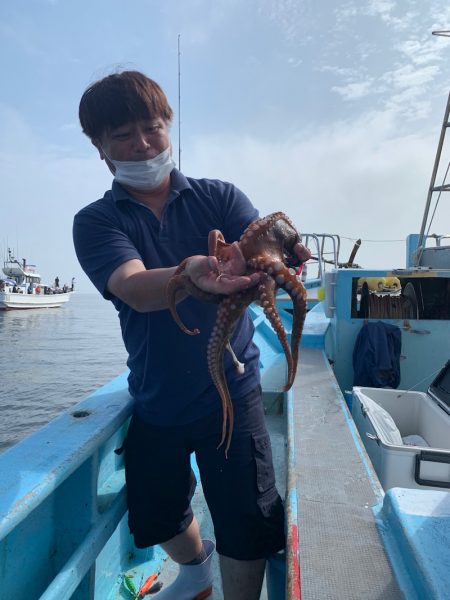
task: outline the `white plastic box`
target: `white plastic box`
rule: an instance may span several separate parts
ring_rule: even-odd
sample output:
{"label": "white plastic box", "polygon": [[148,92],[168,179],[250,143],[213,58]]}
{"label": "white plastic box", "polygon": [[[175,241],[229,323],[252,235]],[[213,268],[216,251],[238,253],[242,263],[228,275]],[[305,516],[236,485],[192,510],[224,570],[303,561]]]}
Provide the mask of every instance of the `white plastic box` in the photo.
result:
{"label": "white plastic box", "polygon": [[450,486],[450,413],[450,360],[430,387],[428,393],[379,388],[353,387],[352,415],[381,484],[385,491],[393,487],[448,490]]}

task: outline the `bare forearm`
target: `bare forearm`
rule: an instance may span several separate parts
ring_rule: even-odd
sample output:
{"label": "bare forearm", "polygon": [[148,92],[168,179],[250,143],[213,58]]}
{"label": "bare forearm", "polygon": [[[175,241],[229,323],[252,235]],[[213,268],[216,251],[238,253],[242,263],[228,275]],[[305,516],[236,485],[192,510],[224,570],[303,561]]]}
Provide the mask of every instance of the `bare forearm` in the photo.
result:
{"label": "bare forearm", "polygon": [[[166,293],[166,289],[167,283],[174,273],[177,267],[167,268],[145,270],[145,269],[135,272],[116,282],[113,276],[108,285],[109,290],[116,296],[126,303],[138,312],[150,312],[165,309],[167,308]],[[180,294],[177,300],[181,300],[185,295]]]}
{"label": "bare forearm", "polygon": [[[167,283],[174,274],[178,267],[147,270],[141,261],[133,259],[123,264],[114,271],[108,282],[108,290],[113,294],[138,312],[150,312],[168,308],[166,295]],[[246,274],[220,273],[217,257],[211,256],[198,256],[189,257],[183,264],[184,273],[196,287],[210,294],[230,294],[257,284],[266,275],[261,272]],[[176,299],[177,303],[187,295],[181,290]]]}

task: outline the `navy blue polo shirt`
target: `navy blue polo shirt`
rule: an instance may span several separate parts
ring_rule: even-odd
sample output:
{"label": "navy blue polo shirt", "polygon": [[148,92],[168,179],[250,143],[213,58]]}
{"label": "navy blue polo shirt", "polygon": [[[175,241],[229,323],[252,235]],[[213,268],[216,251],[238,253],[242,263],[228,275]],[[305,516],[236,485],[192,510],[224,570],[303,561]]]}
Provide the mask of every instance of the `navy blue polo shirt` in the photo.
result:
{"label": "navy blue polo shirt", "polygon": [[[133,199],[120,184],[114,181],[111,190],[106,192],[103,198],[83,208],[74,218],[73,234],[76,253],[83,270],[104,297],[112,301],[118,312],[124,341],[128,353],[129,389],[136,402],[136,414],[145,421],[157,425],[185,424],[220,409],[221,403],[207,368],[207,344],[216,317],[217,305],[205,303],[190,297],[177,304],[180,317],[187,327],[200,329],[200,335],[190,336],[181,331],[168,310],[139,313],[107,291],[107,283],[112,272],[123,263],[132,259],[141,259],[147,269],[177,266],[187,256],[208,254],[208,234],[213,229],[221,230],[227,242],[237,241],[245,228],[258,217],[258,213],[244,194],[231,184],[217,180],[187,178],[175,168],[171,174],[171,191],[160,221],[149,208]],[[239,360],[245,364],[245,374],[237,375],[228,352],[225,353],[225,373],[233,401],[236,402],[259,384],[259,351],[252,341],[253,325],[246,310],[238,323],[231,341],[233,349]]]}

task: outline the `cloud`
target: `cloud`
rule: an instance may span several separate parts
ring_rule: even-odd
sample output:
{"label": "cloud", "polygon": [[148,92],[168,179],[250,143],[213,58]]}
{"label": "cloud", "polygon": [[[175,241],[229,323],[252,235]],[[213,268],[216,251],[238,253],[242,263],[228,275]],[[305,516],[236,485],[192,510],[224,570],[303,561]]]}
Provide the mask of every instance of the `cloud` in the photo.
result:
{"label": "cloud", "polygon": [[334,86],[330,89],[340,95],[346,100],[352,100],[361,98],[368,95],[372,90],[372,80],[362,82],[350,83],[344,86]]}
{"label": "cloud", "polygon": [[[430,93],[439,78],[448,75],[446,56],[448,45],[431,36],[432,24],[443,3],[433,1],[430,6],[415,5],[415,9],[405,11],[403,4],[389,0],[372,0],[364,3],[349,2],[335,9],[339,24],[340,35],[345,35],[355,43],[355,50],[351,54],[351,61],[337,51],[335,62],[329,62],[322,70],[341,80],[330,86],[330,90],[340,96],[343,100],[360,106],[361,113],[366,110],[369,102],[374,106],[382,106],[386,110],[407,120],[424,119],[431,115],[433,93]],[[367,38],[373,42],[366,41],[362,55],[363,41]],[[374,22],[368,28],[367,18]],[[450,19],[450,11],[446,9],[447,14]],[[342,39],[341,48],[345,47]]]}
{"label": "cloud", "polygon": [[439,67],[436,65],[431,65],[420,68],[408,64],[401,66],[395,70],[386,72],[380,79],[395,89],[403,89],[407,88],[415,90],[415,95],[426,92],[426,84],[431,83],[439,71]]}
{"label": "cloud", "polygon": [[[366,267],[404,267],[405,246],[403,242],[383,242],[383,240],[403,240],[407,234],[419,231],[433,162],[438,132],[428,136],[418,132],[410,135],[396,135],[396,122],[391,113],[371,113],[356,121],[343,121],[311,133],[298,134],[281,141],[261,141],[251,137],[218,139],[213,136],[203,136],[193,139],[186,162],[187,172],[195,175],[221,178],[235,183],[248,195],[263,215],[278,210],[284,210],[303,232],[322,232],[335,233],[350,239],[376,240],[380,242],[363,242],[358,261]],[[341,260],[346,260],[353,245],[351,240],[343,240]],[[450,215],[448,206],[444,211],[441,226]]]}
{"label": "cloud", "polygon": [[397,31],[405,31],[412,27],[417,18],[417,14],[415,11],[401,12],[401,16],[396,16],[395,12],[402,8],[398,3],[391,0],[369,0],[367,7],[363,7],[361,11],[370,16],[376,16],[389,27]]}
{"label": "cloud", "polygon": [[425,40],[421,39],[407,39],[400,42],[396,47],[396,48],[410,60],[413,65],[423,65],[432,62],[439,62],[443,60],[442,49],[436,43],[436,39]]}
{"label": "cloud", "polygon": [[304,0],[300,1],[296,0],[267,0],[257,3],[257,10],[259,15],[272,21],[279,27],[287,41],[300,41],[301,34],[305,29],[306,24],[312,22],[309,15],[310,9],[310,0]]}

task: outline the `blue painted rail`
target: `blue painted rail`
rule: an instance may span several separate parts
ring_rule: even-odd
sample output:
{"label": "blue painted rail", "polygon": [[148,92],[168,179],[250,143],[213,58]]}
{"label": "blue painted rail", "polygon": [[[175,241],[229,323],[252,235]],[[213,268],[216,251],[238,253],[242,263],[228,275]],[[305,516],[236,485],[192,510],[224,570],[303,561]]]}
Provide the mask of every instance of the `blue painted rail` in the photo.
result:
{"label": "blue painted rail", "polygon": [[[107,598],[117,581],[117,575],[129,568],[134,559],[148,561],[148,556],[137,556],[127,532],[124,516],[126,510],[123,461],[113,450],[121,444],[132,408],[132,401],[127,391],[126,378],[124,374],[83,401],[19,444],[0,455],[0,531],[1,581],[0,598],[6,600],[12,598],[20,599]],[[96,569],[101,569],[102,577],[96,577]],[[121,543],[116,545],[117,537],[121,537]]]}

